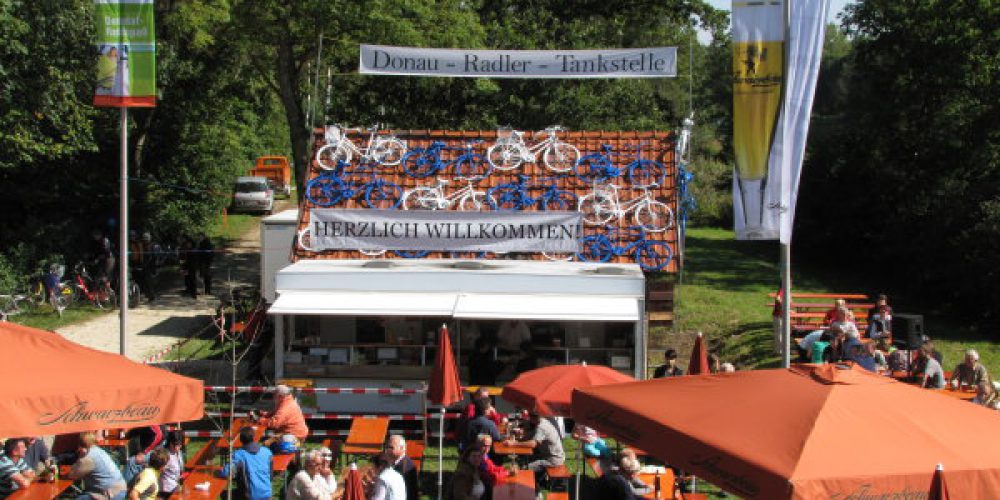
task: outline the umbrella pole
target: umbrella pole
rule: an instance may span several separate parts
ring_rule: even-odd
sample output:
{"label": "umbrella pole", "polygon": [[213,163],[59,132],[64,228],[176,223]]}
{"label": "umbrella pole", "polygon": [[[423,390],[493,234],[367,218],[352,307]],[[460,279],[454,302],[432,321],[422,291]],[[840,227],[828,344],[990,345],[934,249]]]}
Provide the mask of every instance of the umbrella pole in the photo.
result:
{"label": "umbrella pole", "polygon": [[444,423],[446,408],[442,405],[440,409],[439,428],[439,453],[437,485],[438,487],[438,500],[442,500],[443,486],[443,447],[444,427]]}
{"label": "umbrella pole", "polygon": [[582,442],[578,442],[578,448],[577,452],[578,458],[578,470],[576,474],[575,491],[574,496],[575,500],[579,500],[580,490],[581,475],[583,470],[584,465],[584,461],[582,449]]}

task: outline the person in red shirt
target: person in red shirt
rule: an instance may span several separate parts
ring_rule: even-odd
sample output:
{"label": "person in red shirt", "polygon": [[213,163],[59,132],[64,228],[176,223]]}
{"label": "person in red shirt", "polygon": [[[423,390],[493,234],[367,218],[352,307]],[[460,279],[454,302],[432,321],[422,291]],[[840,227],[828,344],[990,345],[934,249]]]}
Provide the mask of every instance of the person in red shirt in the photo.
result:
{"label": "person in red shirt", "polygon": [[481,478],[485,484],[487,492],[492,492],[493,486],[497,484],[500,480],[509,476],[512,473],[506,468],[493,462],[489,455],[493,441],[491,436],[484,434],[480,434],[477,438],[478,442],[483,453],[480,469]]}
{"label": "person in red shirt", "polygon": [[300,442],[304,442],[309,432],[301,409],[291,392],[290,388],[284,385],[278,385],[274,396],[275,406],[274,411],[262,413],[257,419],[260,424],[273,431],[279,440],[284,435],[294,435]]}
{"label": "person in red shirt", "polygon": [[470,421],[475,418],[475,399],[484,399],[489,403],[489,407],[486,412],[485,416],[491,420],[497,425],[498,429],[502,428],[503,416],[493,407],[488,388],[484,387],[479,387],[473,396],[471,401],[466,407],[463,413],[463,417],[466,421]]}

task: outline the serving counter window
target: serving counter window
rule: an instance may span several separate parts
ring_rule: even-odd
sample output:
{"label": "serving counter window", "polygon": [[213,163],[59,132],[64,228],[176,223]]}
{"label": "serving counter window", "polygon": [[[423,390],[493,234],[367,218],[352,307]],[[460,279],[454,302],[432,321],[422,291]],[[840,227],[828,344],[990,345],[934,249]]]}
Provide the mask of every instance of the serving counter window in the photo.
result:
{"label": "serving counter window", "polygon": [[448,324],[463,384],[496,385],[510,381],[523,371],[554,364],[573,364],[582,362],[607,365],[631,375],[635,370],[635,324],[628,322],[489,320],[459,320],[441,317],[389,317],[301,315],[290,317],[292,332],[285,347],[284,374],[289,377],[326,377],[365,378],[377,376],[402,380],[426,379],[436,356],[437,332],[442,324]]}

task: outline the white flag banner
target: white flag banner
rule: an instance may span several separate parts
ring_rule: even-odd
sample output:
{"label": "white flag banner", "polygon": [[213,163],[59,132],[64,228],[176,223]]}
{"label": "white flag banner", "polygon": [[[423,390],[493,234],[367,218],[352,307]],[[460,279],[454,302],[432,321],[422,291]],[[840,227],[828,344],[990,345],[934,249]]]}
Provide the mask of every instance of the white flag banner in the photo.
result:
{"label": "white flag banner", "polygon": [[787,27],[788,40],[784,40],[785,12],[784,1],[733,2],[734,62],[734,139],[736,163],[733,189],[736,238],[753,240],[780,239],[782,243],[790,243],[799,182],[822,51],[829,0],[799,0],[790,2]]}
{"label": "white flag banner", "polygon": [[319,251],[334,249],[376,251],[386,250],[480,252],[530,252],[577,253],[582,232],[580,211],[497,212],[345,209],[311,209],[306,250]]}
{"label": "white flag banner", "polygon": [[514,78],[655,78],[676,76],[676,47],[660,47],[625,49],[583,50],[484,50],[405,47],[374,45],[360,45],[359,74],[373,74],[413,76]]}

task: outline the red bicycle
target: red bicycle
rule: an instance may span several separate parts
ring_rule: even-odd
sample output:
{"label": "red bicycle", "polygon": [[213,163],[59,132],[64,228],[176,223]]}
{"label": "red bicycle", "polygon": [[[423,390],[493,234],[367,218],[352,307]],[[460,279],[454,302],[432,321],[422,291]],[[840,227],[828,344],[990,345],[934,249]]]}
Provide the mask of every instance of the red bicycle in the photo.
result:
{"label": "red bicycle", "polygon": [[116,301],[116,295],[107,278],[103,278],[96,279],[90,276],[84,265],[82,263],[75,265],[74,272],[74,285],[79,290],[79,295],[92,303],[99,309],[108,309],[113,308]]}

